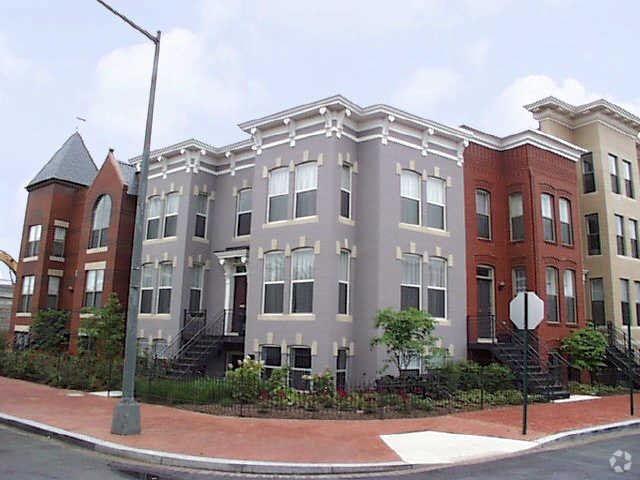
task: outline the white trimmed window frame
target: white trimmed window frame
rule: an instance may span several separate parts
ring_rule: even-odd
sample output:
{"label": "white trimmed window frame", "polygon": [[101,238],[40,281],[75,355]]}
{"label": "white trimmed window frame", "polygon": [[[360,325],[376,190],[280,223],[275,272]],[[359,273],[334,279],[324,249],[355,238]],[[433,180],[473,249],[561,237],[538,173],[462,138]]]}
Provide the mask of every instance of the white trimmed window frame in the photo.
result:
{"label": "white trimmed window frame", "polygon": [[[156,301],[156,310],[158,314],[170,314],[171,310],[172,289],[173,273],[173,266],[171,262],[164,262],[159,264],[158,271],[158,293]],[[161,311],[160,306],[160,301],[162,294],[162,292],[168,290],[169,294],[168,311]],[[170,267],[170,276],[171,282],[167,285],[163,283],[163,267]]]}
{"label": "white trimmed window frame", "polygon": [[[344,162],[341,168],[340,175],[340,189],[341,193],[340,202],[340,210],[339,215],[344,218],[352,219],[353,215],[352,208],[352,201],[353,179],[353,168],[351,164]],[[342,191],[348,196],[348,216],[344,216],[342,210]],[[348,180],[348,188],[346,188],[343,181],[345,173],[345,170],[347,170]]]}
{"label": "white trimmed window frame", "polygon": [[[141,281],[139,307],[139,313],[146,314],[152,314],[154,305],[153,299],[154,293],[154,271],[155,267],[152,263],[142,264],[141,271]],[[142,301],[144,292],[151,292],[150,310],[147,312],[142,312],[143,301]],[[146,280],[150,280],[150,285],[144,281]],[[145,277],[145,273],[149,273],[147,277]]]}
{"label": "white trimmed window frame", "polygon": [[[448,317],[448,263],[445,258],[437,257],[429,257],[429,268],[430,270],[434,262],[441,262],[444,274],[444,286],[436,285],[431,285],[431,272],[429,272],[429,283],[427,286],[427,300],[428,296],[429,290],[435,290],[442,291],[444,295],[444,317],[438,317],[434,315],[434,318],[444,320]],[[427,311],[430,309],[427,305]]]}
{"label": "white trimmed window frame", "polygon": [[[313,217],[318,215],[318,173],[319,175],[318,164],[316,161],[307,162],[301,163],[295,166],[294,189],[294,194],[293,217],[296,219]],[[313,214],[300,216],[297,215],[298,197],[299,194],[307,193],[310,192],[315,192],[315,210]],[[299,170],[310,167],[308,166],[313,165],[315,169],[315,180],[316,178],[315,186],[310,188],[298,189],[297,180],[299,174]]]}
{"label": "white trimmed window frame", "polygon": [[[283,251],[277,250],[275,251],[271,251],[264,254],[263,269],[263,282],[262,295],[261,310],[263,314],[283,314],[285,310],[284,305],[285,277],[284,275],[285,269],[285,264],[286,258]],[[280,312],[266,312],[265,309],[266,295],[267,285],[282,285],[282,303]],[[275,256],[281,256],[283,265],[282,270],[282,278],[278,280],[267,280],[267,268],[269,264],[269,259],[277,257]]]}
{"label": "white trimmed window frame", "polygon": [[[179,210],[180,202],[180,192],[174,191],[167,194],[165,200],[164,212],[162,234],[162,238],[169,238],[177,236],[177,226]],[[167,235],[167,221],[173,217],[175,217],[176,224],[175,231],[173,235]],[[169,201],[175,197],[176,201],[175,211],[169,211]]]}
{"label": "white trimmed window frame", "polygon": [[[351,265],[350,251],[343,249],[340,251],[339,262],[338,297],[339,301],[338,310],[338,314],[345,315],[350,315],[350,300],[351,290],[350,285]],[[346,290],[346,304],[343,312],[339,312],[342,306],[340,302],[340,286],[344,285]],[[346,279],[342,278],[342,263],[346,256]]]}
{"label": "white trimmed window frame", "polygon": [[[161,197],[156,195],[149,197],[147,204],[147,218],[145,224],[145,239],[148,240],[160,238],[162,231],[163,225],[161,225],[162,219],[163,203]],[[157,230],[155,236],[149,236],[149,227],[152,221],[157,221]],[[158,210],[157,214],[152,214],[153,205],[156,205]]]}
{"label": "white trimmed window frame", "polygon": [[[427,182],[427,197],[426,201],[427,207],[427,218],[426,223],[428,228],[444,231],[448,230],[447,229],[447,184],[445,179],[437,177],[428,177]],[[428,208],[429,205],[433,205],[442,208],[442,227],[431,226],[429,225]],[[432,187],[437,183],[442,189],[442,195],[444,200],[442,203],[440,202],[429,201],[429,192]]]}
{"label": "white trimmed window frame", "polygon": [[[288,209],[289,201],[288,201],[290,186],[290,176],[288,167],[284,166],[275,168],[269,171],[267,190],[267,208],[266,217],[267,223],[271,223],[285,221],[289,218],[289,213]],[[271,212],[271,203],[274,198],[279,198],[281,197],[286,197],[287,211],[283,219],[270,220]],[[272,191],[272,177],[275,172],[282,172],[286,178],[286,193],[282,193],[274,194]]]}
{"label": "white trimmed window frame", "polygon": [[[314,310],[314,306],[315,274],[315,254],[313,248],[303,247],[292,251],[291,255],[290,276],[290,294],[289,311],[293,314],[311,314]],[[311,311],[307,312],[294,312],[293,306],[294,298],[294,285],[311,283],[312,300],[311,303]],[[294,279],[295,255],[310,254],[313,261],[313,276],[309,279]]]}
{"label": "white trimmed window frame", "polygon": [[[250,235],[251,231],[251,225],[249,225],[249,232],[240,234],[239,230],[240,222],[240,216],[249,214],[250,218],[249,224],[251,224],[252,210],[252,196],[253,192],[251,187],[242,189],[237,192],[236,207],[235,221],[235,225],[234,232],[235,236],[239,236]],[[241,204],[242,196],[247,194],[247,192],[250,196],[251,200],[250,199],[251,204],[249,210],[241,210]]]}
{"label": "white trimmed window frame", "polygon": [[[206,239],[207,237],[208,224],[209,206],[209,199],[208,194],[201,193],[195,196],[196,200],[195,205],[195,221],[194,236],[198,238]],[[198,235],[197,229],[198,229],[198,218],[204,218],[204,222],[203,235]],[[204,206],[204,212],[200,211],[198,203],[200,201],[202,201]]]}

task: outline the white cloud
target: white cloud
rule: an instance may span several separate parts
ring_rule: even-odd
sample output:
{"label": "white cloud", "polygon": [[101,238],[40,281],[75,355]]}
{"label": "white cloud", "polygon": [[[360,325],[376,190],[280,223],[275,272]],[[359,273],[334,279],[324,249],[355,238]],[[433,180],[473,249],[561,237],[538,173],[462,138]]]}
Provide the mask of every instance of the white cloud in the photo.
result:
{"label": "white cloud", "polygon": [[[207,123],[224,114],[226,122],[247,103],[264,96],[265,89],[257,79],[249,79],[241,56],[232,46],[220,41],[208,44],[203,37],[187,29],[176,28],[163,35],[161,45],[153,134],[153,145],[160,145],[194,136],[194,119],[206,119]],[[96,125],[106,139],[115,137],[120,141],[139,142],[146,117],[149,86],[153,56],[153,46],[150,42],[114,50],[100,59],[97,66],[97,78],[94,90],[89,97],[90,104],[88,113],[90,125]]]}
{"label": "white cloud", "polygon": [[461,75],[454,71],[443,67],[421,67],[410,75],[407,82],[403,84],[393,97],[393,105],[428,117],[435,116],[431,110],[438,104],[444,101],[454,99],[459,91],[462,84],[462,79]]}
{"label": "white cloud", "polygon": [[577,80],[570,78],[565,79],[558,83],[550,77],[545,75],[528,75],[517,79],[503,91],[499,94],[483,119],[483,127],[491,133],[502,135],[513,133],[528,128],[537,128],[537,123],[529,112],[522,107],[527,104],[548,96],[552,95],[571,104],[578,105],[604,97],[596,92],[591,92],[581,83]]}

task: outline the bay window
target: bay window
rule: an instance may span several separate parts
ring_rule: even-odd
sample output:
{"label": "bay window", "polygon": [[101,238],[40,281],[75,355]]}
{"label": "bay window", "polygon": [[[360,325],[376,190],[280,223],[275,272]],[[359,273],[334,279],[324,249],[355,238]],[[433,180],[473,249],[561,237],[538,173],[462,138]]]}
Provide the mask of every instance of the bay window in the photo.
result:
{"label": "bay window", "polygon": [[420,255],[408,254],[404,254],[402,260],[401,295],[401,310],[406,310],[412,308],[421,309],[422,267],[422,261]]}
{"label": "bay window", "polygon": [[41,238],[41,225],[32,225],[29,229],[29,233],[28,240],[26,257],[30,257],[38,255],[40,238]]}
{"label": "bay window", "polygon": [[556,268],[550,267],[545,268],[546,294],[546,313],[547,321],[550,322],[556,323],[560,321],[559,317],[558,304],[558,272]]}
{"label": "bay window", "polygon": [[352,166],[344,162],[341,169],[341,179],[340,202],[340,215],[345,218],[351,218],[351,202],[352,180]]}
{"label": "bay window", "polygon": [[157,314],[169,314],[170,312],[172,288],[172,281],[173,267],[172,263],[165,262],[160,264],[159,271],[158,294]]}
{"label": "bay window", "polygon": [[436,318],[446,318],[447,306],[447,263],[445,259],[433,257],[429,259],[429,273],[428,296],[428,313]]}
{"label": "bay window", "polygon": [[490,199],[490,193],[484,190],[476,190],[476,213],[477,221],[478,237],[482,239],[491,239],[491,229],[490,206],[491,208]]}
{"label": "bay window", "polygon": [[346,250],[341,250],[339,261],[340,262],[339,269],[338,292],[338,313],[345,315],[349,313],[350,267],[350,253]]}
{"label": "bay window", "polygon": [[562,244],[567,245],[572,245],[573,243],[572,219],[571,214],[571,204],[569,200],[565,198],[560,198],[559,201],[560,230],[561,230],[561,240]]}
{"label": "bay window", "polygon": [[427,227],[445,230],[446,206],[446,192],[445,181],[439,178],[429,177],[427,183]]}
{"label": "bay window", "polygon": [[518,241],[524,239],[524,227],[523,204],[523,200],[522,193],[515,193],[508,196],[509,202],[510,230],[510,235],[511,241]]}
{"label": "bay window", "polygon": [[48,281],[47,309],[58,310],[60,283],[61,279],[57,276],[49,276]]}
{"label": "bay window", "polygon": [[179,192],[169,193],[166,197],[166,207],[164,221],[164,227],[163,238],[172,237],[176,236],[177,232],[177,225],[179,205]]}
{"label": "bay window", "polygon": [[35,282],[35,276],[31,275],[23,276],[22,281],[22,290],[21,294],[20,303],[18,307],[18,312],[25,313],[31,312],[32,300],[34,292]]}
{"label": "bay window", "polygon": [[104,282],[104,270],[86,270],[86,281],[84,301],[83,306],[87,307],[99,308],[103,305],[101,301],[102,297]]}
{"label": "bay window", "polygon": [[421,178],[417,173],[406,170],[401,171],[401,199],[402,205],[401,218],[401,222],[414,225],[421,225]]}
{"label": "bay window", "polygon": [[564,270],[564,287],[563,291],[565,300],[566,314],[566,322],[572,324],[576,324],[576,300],[575,277],[575,272],[572,270]]}
{"label": "bay window", "polygon": [[158,196],[149,197],[147,204],[147,222],[146,239],[155,239],[159,238],[160,230],[160,218],[162,214],[162,199]]}
{"label": "bay window", "polygon": [[55,227],[54,231],[54,235],[52,247],[52,256],[61,258],[64,257],[65,251],[65,244],[67,229],[63,227]]}
{"label": "bay window", "polygon": [[318,171],[316,162],[309,162],[296,166],[295,172],[295,218],[299,218],[313,216],[317,214],[317,191]]}
{"label": "bay window", "polygon": [[553,196],[543,193],[541,196],[542,216],[543,224],[544,240],[550,242],[555,242],[556,239],[555,234],[554,211],[553,202]]}
{"label": "bay window", "polygon": [[108,229],[110,224],[110,220],[112,204],[111,199],[109,195],[102,195],[96,203],[93,214],[93,221],[89,248],[95,248],[107,246],[108,236]]}
{"label": "bay window", "polygon": [[141,288],[140,309],[140,313],[144,314],[148,314],[152,313],[153,295],[154,271],[155,270],[152,264],[146,264],[142,266],[141,273]]}
{"label": "bay window", "polygon": [[268,222],[272,222],[286,220],[288,216],[289,173],[288,167],[283,167],[271,171],[269,176],[268,195]]}
{"label": "bay window", "polygon": [[206,232],[208,213],[208,209],[209,203],[208,194],[198,194],[195,199],[195,206],[196,210],[195,217],[195,229],[194,236],[201,238],[206,238]]}
{"label": "bay window", "polygon": [[264,255],[264,274],[263,313],[283,313],[284,274],[284,262],[285,258],[283,252],[279,251],[275,252],[270,252]]}
{"label": "bay window", "polygon": [[313,313],[314,267],[315,255],[313,249],[299,249],[292,252],[291,299],[291,313]]}
{"label": "bay window", "polygon": [[252,204],[252,189],[243,189],[238,192],[236,210],[236,236],[250,235],[251,230]]}

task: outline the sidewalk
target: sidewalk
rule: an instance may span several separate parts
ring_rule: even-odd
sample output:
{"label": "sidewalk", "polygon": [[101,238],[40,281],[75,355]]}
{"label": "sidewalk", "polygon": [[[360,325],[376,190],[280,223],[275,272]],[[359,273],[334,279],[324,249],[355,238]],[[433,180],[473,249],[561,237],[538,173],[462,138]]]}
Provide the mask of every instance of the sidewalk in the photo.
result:
{"label": "sidewalk", "polygon": [[[141,404],[142,432],[139,436],[117,436],[110,433],[113,408],[119,399],[97,397],[92,395],[68,396],[74,392],[16,380],[0,377],[0,413],[43,424],[127,447],[194,456],[262,462],[287,462],[311,464],[351,464],[405,462],[389,445],[389,435],[425,431],[478,435],[530,442],[565,431],[637,419],[628,415],[628,397],[620,396],[578,402],[532,405],[529,411],[529,435],[521,435],[522,407],[511,407],[418,419],[350,421],[295,420],[219,417],[155,405]],[[640,405],[640,395],[635,404]]]}

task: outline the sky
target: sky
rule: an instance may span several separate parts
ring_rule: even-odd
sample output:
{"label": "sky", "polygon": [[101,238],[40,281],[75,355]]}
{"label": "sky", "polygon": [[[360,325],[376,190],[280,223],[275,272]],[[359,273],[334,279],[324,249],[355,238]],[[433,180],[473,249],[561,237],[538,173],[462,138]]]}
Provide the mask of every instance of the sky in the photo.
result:
{"label": "sky", "polygon": [[[576,105],[604,97],[640,115],[640,103],[637,31],[640,3],[636,1],[518,0],[345,0],[299,1],[199,0],[110,0],[110,4],[150,31],[162,30],[162,40],[152,149],[194,137],[218,147],[247,138],[236,124],[339,93],[362,106],[383,102],[453,127],[464,124],[502,135],[537,126],[522,105],[551,94]],[[99,167],[111,147],[119,160],[126,160],[142,152],[153,44],[93,0],[0,0],[0,156],[3,168],[0,177],[0,248],[17,258],[27,197],[24,187],[70,135],[78,128]],[[9,274],[0,266],[0,279]]]}

